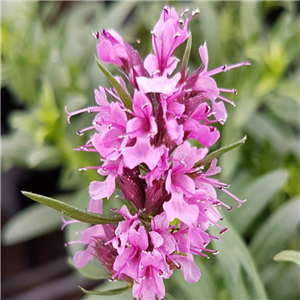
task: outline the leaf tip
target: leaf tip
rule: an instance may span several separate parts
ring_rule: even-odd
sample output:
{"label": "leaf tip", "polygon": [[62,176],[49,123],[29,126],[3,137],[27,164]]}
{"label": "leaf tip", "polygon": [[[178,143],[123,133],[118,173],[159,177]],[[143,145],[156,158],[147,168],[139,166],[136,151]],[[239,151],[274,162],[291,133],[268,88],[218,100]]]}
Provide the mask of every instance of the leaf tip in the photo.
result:
{"label": "leaf tip", "polygon": [[247,135],[246,135],[242,138],[241,142],[244,143],[245,143],[247,139]]}
{"label": "leaf tip", "polygon": [[85,293],[89,292],[88,291],[79,285],[77,286]]}

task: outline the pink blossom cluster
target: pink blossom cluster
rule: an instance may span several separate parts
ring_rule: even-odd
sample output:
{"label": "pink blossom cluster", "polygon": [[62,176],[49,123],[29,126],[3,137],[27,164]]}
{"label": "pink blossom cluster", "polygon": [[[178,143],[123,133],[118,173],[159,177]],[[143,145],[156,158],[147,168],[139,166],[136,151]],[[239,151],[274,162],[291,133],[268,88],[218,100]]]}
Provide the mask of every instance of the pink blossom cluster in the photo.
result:
{"label": "pink blossom cluster", "polygon": [[[125,199],[130,202],[134,211],[130,211],[125,205],[115,211],[123,216],[124,220],[117,224],[94,225],[82,233],[79,242],[87,245],[86,249],[76,253],[74,260],[77,267],[82,268],[95,257],[101,261],[111,275],[111,279],[124,280],[133,286],[133,296],[137,299],[163,299],[165,295],[164,279],[168,279],[176,268],[180,269],[185,280],[190,283],[198,282],[201,273],[194,261],[194,254],[208,257],[208,253],[217,253],[213,250],[206,248],[211,238],[220,239],[206,233],[210,225],[220,227],[220,235],[227,230],[218,223],[222,219],[219,208],[223,206],[230,210],[230,206],[218,200],[216,189],[220,189],[237,201],[240,207],[242,201],[227,191],[227,185],[212,177],[221,171],[215,158],[207,169],[197,163],[208,154],[209,149],[221,136],[214,124],[219,123],[223,125],[226,121],[227,115],[224,103],[234,104],[222,94],[225,93],[236,94],[236,90],[218,87],[212,76],[218,73],[249,64],[245,62],[230,66],[225,65],[212,70],[208,70],[209,57],[206,42],[198,49],[202,64],[195,72],[189,72],[186,66],[179,66],[179,60],[174,54],[175,50],[189,38],[188,25],[198,11],[194,11],[189,18],[183,19],[188,10],[178,15],[174,8],[167,4],[163,9],[159,20],[151,33],[154,53],[149,54],[143,61],[137,51],[124,41],[120,35],[113,30],[104,30],[93,34],[98,39],[97,52],[101,62],[114,64],[119,67],[122,76],[114,76],[131,100],[132,105],[126,105],[115,88],[100,87],[95,92],[96,106],[85,108],[68,114],[68,122],[72,116],[83,112],[96,113],[91,127],[80,130],[79,135],[88,130],[96,131],[86,144],[76,149],[86,151],[99,153],[102,162],[101,166],[82,168],[97,170],[99,174],[106,177],[104,181],[94,181],[90,184],[89,191],[91,199],[89,210],[102,214],[102,200],[111,196],[118,185]],[[188,140],[196,140],[203,146],[199,148],[192,147]]]}

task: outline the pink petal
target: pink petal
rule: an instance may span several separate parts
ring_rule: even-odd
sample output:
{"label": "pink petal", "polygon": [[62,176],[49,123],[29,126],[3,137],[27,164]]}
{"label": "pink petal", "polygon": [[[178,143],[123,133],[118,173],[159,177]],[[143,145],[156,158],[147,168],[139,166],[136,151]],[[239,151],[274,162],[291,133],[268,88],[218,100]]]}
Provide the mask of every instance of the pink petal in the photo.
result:
{"label": "pink petal", "polygon": [[172,185],[173,185],[180,188],[183,193],[193,194],[195,191],[195,185],[193,179],[192,179],[188,176],[181,173],[177,174],[173,174],[172,179]]}
{"label": "pink petal", "polygon": [[227,119],[227,114],[224,103],[220,101],[221,102],[213,102],[213,111],[215,112],[214,116],[216,120],[220,121],[221,125],[222,123],[224,124]]}
{"label": "pink petal", "polygon": [[146,250],[148,246],[148,237],[146,232],[145,227],[140,227],[137,232],[135,229],[131,229],[129,232],[128,239],[128,241],[130,245],[138,247],[143,250]]}
{"label": "pink petal", "polygon": [[201,275],[200,271],[196,264],[195,263],[192,255],[190,254],[189,254],[185,257],[182,256],[175,259],[181,266],[180,270],[181,269],[184,279],[189,283],[195,283],[200,279]]}
{"label": "pink petal", "polygon": [[176,218],[177,218],[186,224],[189,225],[193,224],[197,219],[199,209],[198,209],[197,205],[190,205],[185,202],[183,198],[183,194],[176,193],[172,193],[172,197],[169,201],[164,203],[163,206],[165,212],[166,212],[168,220],[171,222]]}
{"label": "pink petal", "polygon": [[103,212],[102,205],[103,201],[102,199],[98,200],[91,199],[89,203],[89,209],[87,209],[91,212],[98,213],[98,214],[102,214]]}
{"label": "pink petal", "polygon": [[149,92],[159,93],[167,95],[170,95],[174,93],[176,87],[178,82],[181,77],[181,73],[178,73],[169,79],[167,76],[157,76],[152,78],[142,77],[137,77],[136,79],[140,90],[144,92],[145,93],[151,93]]}
{"label": "pink petal", "polygon": [[203,46],[200,46],[199,51],[200,56],[202,61],[204,65],[204,69],[203,72],[206,72],[208,67],[209,58],[207,46],[207,45],[206,41]]}
{"label": "pink petal", "polygon": [[137,138],[136,144],[132,147],[126,147],[123,151],[124,162],[126,166],[132,169],[138,165],[143,162],[148,166],[150,170],[153,170],[157,164],[160,159],[160,150],[158,149],[153,149],[150,144],[149,138]]}
{"label": "pink petal", "polygon": [[156,55],[152,54],[150,54],[145,58],[144,62],[144,66],[145,68],[149,73],[150,75],[157,70],[158,70],[158,64]]}
{"label": "pink petal", "polygon": [[152,243],[155,248],[157,248],[161,246],[164,242],[164,241],[161,235],[158,233],[154,231],[150,231],[149,233],[151,240]]}
{"label": "pink petal", "polygon": [[97,200],[99,200],[105,198],[109,198],[112,194],[115,188],[115,179],[116,175],[111,175],[109,174],[106,179],[102,182],[96,181],[91,182],[90,186],[89,187],[89,193],[92,199]]}
{"label": "pink petal", "polygon": [[172,140],[178,145],[182,143],[184,134],[183,125],[178,125],[178,124],[176,120],[171,118],[166,123],[167,130],[170,138]]}
{"label": "pink petal", "polygon": [[95,250],[94,249],[92,244],[89,244],[87,248],[87,249],[79,251],[76,252],[74,258],[74,263],[77,268],[83,268],[89,261],[93,259]]}
{"label": "pink petal", "polygon": [[201,93],[208,99],[212,100],[212,101],[216,99],[219,95],[219,93],[216,82],[213,79],[209,77],[205,77],[200,75],[197,80],[193,88],[193,90]]}

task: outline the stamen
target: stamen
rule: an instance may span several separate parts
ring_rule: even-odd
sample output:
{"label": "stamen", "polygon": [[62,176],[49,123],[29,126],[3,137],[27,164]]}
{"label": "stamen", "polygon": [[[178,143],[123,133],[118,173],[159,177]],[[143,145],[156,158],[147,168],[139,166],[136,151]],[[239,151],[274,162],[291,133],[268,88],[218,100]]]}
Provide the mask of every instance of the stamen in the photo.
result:
{"label": "stamen", "polygon": [[179,162],[185,167],[186,167],[186,164],[184,160],[183,159]]}
{"label": "stamen", "polygon": [[80,136],[81,136],[85,133],[84,132],[95,129],[94,126],[90,126],[90,127],[85,128],[79,131],[76,131],[76,134]]}
{"label": "stamen", "polygon": [[222,242],[222,240],[218,237],[211,235],[207,235],[212,239],[217,240]]}
{"label": "stamen", "polygon": [[237,95],[237,93],[238,93],[236,89],[232,89],[218,88],[219,92],[231,93],[235,95]]}
{"label": "stamen", "polygon": [[100,37],[100,33],[97,31],[93,31],[92,34],[95,39],[99,39]]}
{"label": "stamen", "polygon": [[213,111],[212,111],[208,114],[207,115],[208,118],[215,115],[217,113]]}
{"label": "stamen", "polygon": [[244,62],[236,64],[230,66],[224,65],[215,69],[208,71],[204,73],[207,76],[211,76],[219,73],[228,71],[232,69],[248,65],[252,65],[251,64],[249,61],[245,61],[247,62]]}
{"label": "stamen", "polygon": [[126,135],[119,135],[118,138],[120,139],[124,139],[129,137]]}
{"label": "stamen", "polygon": [[196,8],[196,9],[192,11],[192,17],[193,17],[198,14],[200,13],[200,12],[199,8]]}
{"label": "stamen", "polygon": [[197,254],[201,256],[206,257],[207,259],[211,258],[206,254],[201,251],[205,249],[197,249],[193,247],[191,247],[191,251],[192,251]]}
{"label": "stamen", "polygon": [[101,108],[99,107],[90,107],[81,109],[73,112],[69,112],[67,109],[67,106],[65,106],[65,111],[67,115],[67,120],[70,125],[70,118],[76,115],[86,112],[90,113],[99,112],[101,111]]}
{"label": "stamen", "polygon": [[181,19],[187,12],[188,14],[189,10],[187,7],[185,10],[181,12],[180,17]]}
{"label": "stamen", "polygon": [[218,233],[221,235],[228,231],[228,228],[224,228]]}
{"label": "stamen", "polygon": [[163,10],[167,13],[169,13],[169,8],[166,4],[163,8]]}
{"label": "stamen", "polygon": [[151,76],[154,76],[156,74],[160,74],[160,70],[154,70],[156,71],[152,72]]}
{"label": "stamen", "polygon": [[94,120],[92,123],[94,127],[97,127],[101,125],[100,123]]}
{"label": "stamen", "polygon": [[247,201],[247,199],[244,199],[242,200],[238,198],[227,190],[221,187],[220,190],[221,190],[227,194],[232,198],[238,202],[238,207],[241,207],[241,204]]}
{"label": "stamen", "polygon": [[99,166],[87,166],[89,167],[85,167],[79,168],[79,171],[84,171],[96,169],[94,170],[103,169],[105,170],[105,167]]}
{"label": "stamen", "polygon": [[147,102],[142,105],[142,109],[143,109],[147,106],[151,104],[148,102]]}
{"label": "stamen", "polygon": [[79,151],[94,152],[98,152],[97,150],[93,148],[89,148],[85,146],[81,146],[77,148],[72,149],[75,151]]}
{"label": "stamen", "polygon": [[174,33],[176,34],[173,36],[173,40],[174,39],[181,36],[181,34],[177,32],[178,33]]}
{"label": "stamen", "polygon": [[236,106],[234,102],[220,95],[217,97],[217,98],[221,100],[230,104],[235,107]]}
{"label": "stamen", "polygon": [[222,118],[218,119],[218,122],[222,125],[224,125],[226,122],[226,120]]}

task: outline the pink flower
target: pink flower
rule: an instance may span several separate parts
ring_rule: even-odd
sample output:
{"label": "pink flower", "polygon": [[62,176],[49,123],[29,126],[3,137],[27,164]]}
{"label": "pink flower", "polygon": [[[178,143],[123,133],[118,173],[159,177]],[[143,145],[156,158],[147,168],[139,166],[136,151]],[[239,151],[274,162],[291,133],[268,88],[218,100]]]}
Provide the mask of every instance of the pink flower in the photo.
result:
{"label": "pink flower", "polygon": [[104,176],[107,176],[105,180],[101,182],[97,181],[92,181],[89,188],[89,192],[92,198],[96,200],[107,198],[107,199],[111,196],[115,189],[115,179],[118,175],[122,173],[123,169],[122,161],[121,160],[111,161],[107,160],[100,168],[99,166],[99,173]]}
{"label": "pink flower", "polygon": [[136,143],[131,147],[126,147],[123,151],[124,161],[125,165],[132,169],[141,163],[145,163],[151,171],[153,169],[160,159],[160,150],[155,148],[151,145],[151,141],[153,137],[157,134],[157,125],[154,118],[152,114],[152,105],[148,98],[144,93],[140,91],[136,91],[134,95],[133,104],[134,118],[130,120],[127,124],[126,133],[131,139],[136,138]]}
{"label": "pink flower", "polygon": [[[115,80],[119,83],[129,98],[125,101],[122,93],[118,93],[119,89],[99,87],[95,92],[96,105],[73,112],[68,112],[68,123],[72,117],[83,112],[94,113],[95,117],[91,126],[80,130],[77,134],[82,135],[88,131],[96,131],[84,145],[74,150],[92,152],[99,155],[100,165],[84,167],[80,170],[96,169],[105,179],[91,182],[89,189],[91,200],[89,210],[101,214],[102,210],[102,199],[109,199],[116,189],[116,180],[122,193],[122,198],[131,204],[113,210],[123,216],[124,220],[115,225],[94,225],[81,233],[81,238],[68,244],[81,243],[86,244],[86,249],[77,252],[74,258],[75,264],[80,269],[96,256],[111,274],[111,279],[124,280],[133,286],[132,295],[137,299],[163,299],[165,295],[164,279],[170,278],[176,268],[181,270],[184,278],[188,283],[195,283],[200,279],[201,273],[194,259],[195,255],[208,257],[209,253],[216,254],[215,250],[207,248],[211,238],[218,239],[207,232],[212,225],[218,227],[221,234],[228,230],[220,225],[221,215],[221,205],[231,211],[231,206],[219,200],[216,190],[221,190],[241,205],[244,201],[231,194],[226,184],[213,177],[222,170],[217,165],[217,159],[212,160],[208,169],[202,164],[211,147],[220,138],[220,132],[215,128],[215,123],[225,124],[227,116],[225,104],[234,102],[222,96],[222,93],[238,93],[233,89],[219,88],[212,75],[250,64],[245,62],[229,66],[222,66],[213,70],[208,70],[209,56],[206,42],[198,49],[203,65],[193,73],[189,72],[187,66],[177,68],[179,60],[175,55],[175,50],[189,38],[188,24],[199,11],[194,11],[189,18],[184,19],[185,11],[178,15],[174,8],[167,4],[163,9],[159,20],[152,31],[152,41],[154,52],[147,55],[145,61],[141,59],[137,51],[124,41],[122,37],[113,30],[104,30],[100,33],[96,32],[95,37],[100,40],[96,50],[102,61],[116,65],[120,68],[121,76],[115,76]],[[198,148],[190,146],[189,139],[195,139],[202,145]],[[63,227],[76,221],[64,221]]]}
{"label": "pink flower", "polygon": [[164,298],[165,294],[165,287],[163,281],[163,273],[161,270],[163,267],[162,260],[162,256],[155,250],[151,251],[153,252],[141,253],[140,263],[141,269],[138,280],[134,282],[133,289],[133,296],[137,299],[155,299],[156,297],[160,300]]}
{"label": "pink flower", "polygon": [[[210,71],[208,71],[208,66],[209,58],[207,46],[206,41],[203,46],[200,46],[199,51],[200,56],[204,66],[203,70],[198,73],[198,77],[193,87],[193,91],[199,92],[203,97],[212,100],[213,110],[215,113],[215,119],[221,123],[221,125],[225,123],[227,118],[227,114],[223,103],[224,102],[230,103],[230,104],[234,105],[234,103],[228,99],[220,95],[220,92],[230,93],[237,94],[237,91],[233,89],[233,90],[218,88],[216,82],[210,76],[236,68],[241,66],[250,65],[248,61],[230,66],[225,65]],[[223,101],[223,102],[215,102],[217,98]]]}
{"label": "pink flower", "polygon": [[[159,20],[155,26],[152,32],[152,42],[157,62],[155,65],[159,66],[157,70],[163,75],[164,71],[170,66],[170,59],[177,47],[183,43],[187,39],[189,35],[187,28],[188,23],[190,22],[191,18],[187,19],[184,23],[183,16],[188,10],[183,12],[180,16],[180,19],[174,8],[170,8],[169,3],[164,7]],[[191,15],[193,16],[198,12],[196,11]]]}
{"label": "pink flower", "polygon": [[185,142],[178,147],[174,155],[172,169],[169,169],[168,175],[166,179],[166,190],[172,195],[170,201],[164,203],[163,207],[167,214],[168,221],[172,221],[176,218],[187,224],[192,224],[196,220],[198,213],[198,207],[195,205],[189,205],[186,200],[188,196],[193,195],[195,191],[195,184],[192,178],[186,174],[192,173],[194,164],[199,160],[199,153],[197,151],[196,147],[190,147],[189,142]]}
{"label": "pink flower", "polygon": [[127,120],[126,113],[123,111],[118,103],[111,103],[110,108],[110,121],[107,117],[106,123],[109,122],[108,126],[100,133],[95,133],[93,139],[92,137],[92,142],[96,150],[100,153],[102,157],[107,158],[105,159],[115,160],[120,157],[121,154],[127,143],[126,128],[127,124]]}
{"label": "pink flower", "polygon": [[147,76],[148,74],[143,65],[143,62],[139,55],[137,51],[127,44],[119,34],[113,30],[102,30],[102,33],[97,32],[93,35],[98,39],[100,39],[100,42],[97,46],[97,52],[100,59],[104,62],[111,63],[122,67],[129,75],[129,79],[132,85],[136,88],[135,76]]}

